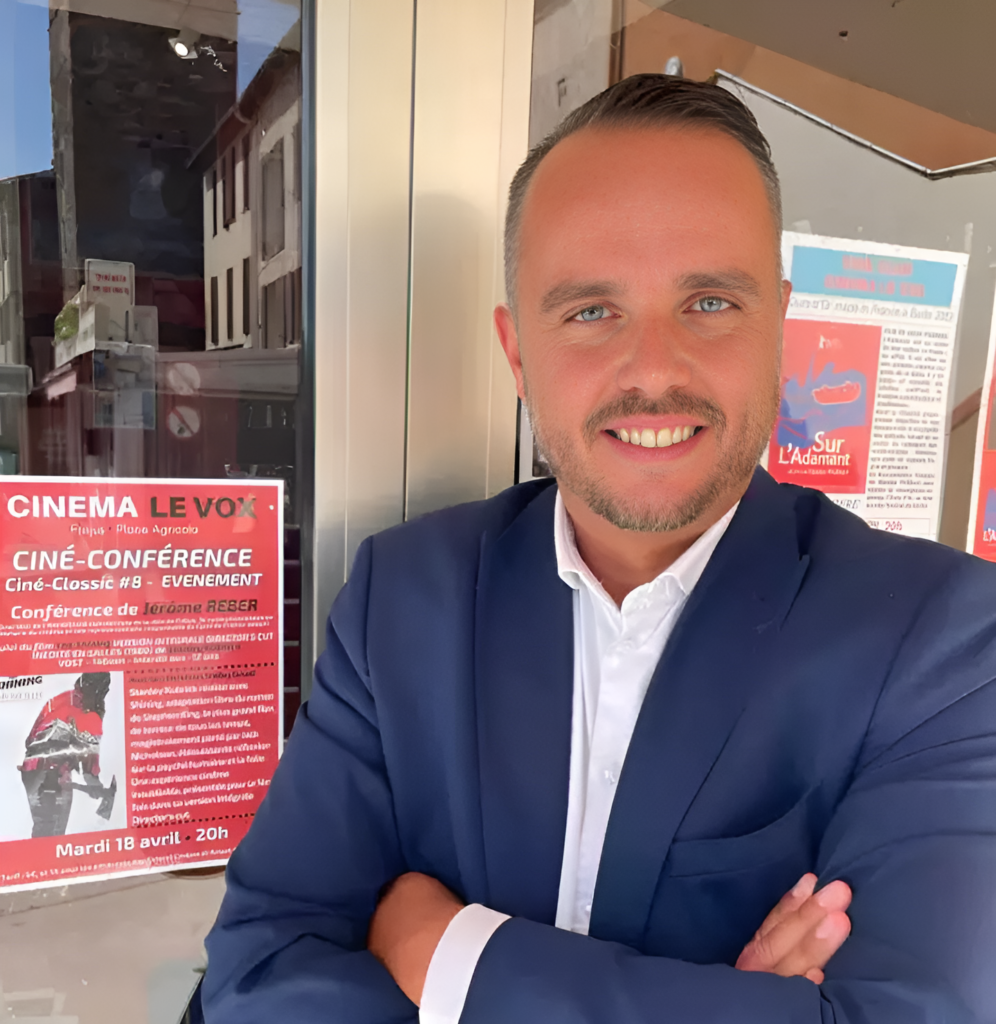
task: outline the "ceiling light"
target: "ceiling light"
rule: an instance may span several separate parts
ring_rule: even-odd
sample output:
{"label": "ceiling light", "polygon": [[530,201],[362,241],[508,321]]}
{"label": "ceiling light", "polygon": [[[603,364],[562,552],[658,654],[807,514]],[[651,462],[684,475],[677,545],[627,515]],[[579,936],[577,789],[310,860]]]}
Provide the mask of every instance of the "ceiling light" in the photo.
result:
{"label": "ceiling light", "polygon": [[195,60],[199,53],[197,44],[200,38],[200,34],[190,28],[184,28],[179,31],[178,35],[169,39],[169,43],[177,56],[186,60]]}

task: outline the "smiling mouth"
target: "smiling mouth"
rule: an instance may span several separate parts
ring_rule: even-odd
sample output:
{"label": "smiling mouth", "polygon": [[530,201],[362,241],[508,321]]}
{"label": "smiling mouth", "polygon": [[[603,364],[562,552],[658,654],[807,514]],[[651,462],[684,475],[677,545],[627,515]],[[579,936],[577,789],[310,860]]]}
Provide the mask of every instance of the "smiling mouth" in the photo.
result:
{"label": "smiling mouth", "polygon": [[656,431],[650,428],[628,430],[624,428],[617,430],[606,429],[605,433],[625,443],[647,448],[669,447],[686,441],[701,431],[705,427],[699,426],[685,425],[672,428],[662,428]]}

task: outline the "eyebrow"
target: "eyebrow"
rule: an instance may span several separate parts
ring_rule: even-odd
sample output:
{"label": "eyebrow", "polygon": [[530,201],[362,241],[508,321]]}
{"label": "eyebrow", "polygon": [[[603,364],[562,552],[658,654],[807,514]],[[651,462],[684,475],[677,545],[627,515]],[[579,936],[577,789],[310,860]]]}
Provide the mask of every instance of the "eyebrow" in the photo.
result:
{"label": "eyebrow", "polygon": [[[541,313],[547,315],[554,312],[564,304],[588,299],[617,297],[624,290],[619,284],[606,280],[596,281],[563,282],[553,287],[545,293],[540,304]],[[732,270],[719,272],[694,272],[685,276],[678,281],[679,290],[719,289],[739,292],[755,299],[761,296],[760,283],[747,272]]]}
{"label": "eyebrow", "polygon": [[540,309],[543,314],[549,314],[556,311],[562,304],[593,298],[609,298],[619,295],[622,290],[619,285],[609,281],[579,281],[561,283],[548,290],[542,298],[540,305]]}
{"label": "eyebrow", "polygon": [[723,272],[700,272],[688,274],[679,280],[678,285],[681,290],[700,290],[713,288],[717,289],[735,291],[758,299],[761,295],[761,288],[759,283],[751,274],[741,271],[727,271]]}

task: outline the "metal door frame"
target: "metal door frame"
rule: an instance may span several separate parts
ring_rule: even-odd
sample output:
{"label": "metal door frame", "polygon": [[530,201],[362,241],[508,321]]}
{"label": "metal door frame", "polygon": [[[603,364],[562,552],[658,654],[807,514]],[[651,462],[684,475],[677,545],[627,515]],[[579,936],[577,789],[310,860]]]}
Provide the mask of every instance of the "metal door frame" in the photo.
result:
{"label": "metal door frame", "polygon": [[[303,588],[310,597],[302,621],[302,696],[308,696],[314,656],[324,648],[324,624],[330,604],[345,580],[357,547],[366,536],[402,521],[406,515],[494,493],[513,482],[516,420],[515,391],[491,327],[491,307],[502,298],[501,233],[508,182],[527,150],[534,0],[317,0],[305,10],[306,165],[310,172],[305,187],[307,332],[302,370],[302,400],[311,402],[314,414],[313,466],[302,549]],[[453,267],[473,265],[473,277],[454,281]],[[456,430],[472,439],[451,457]],[[441,294],[448,296],[445,321],[432,307]]]}

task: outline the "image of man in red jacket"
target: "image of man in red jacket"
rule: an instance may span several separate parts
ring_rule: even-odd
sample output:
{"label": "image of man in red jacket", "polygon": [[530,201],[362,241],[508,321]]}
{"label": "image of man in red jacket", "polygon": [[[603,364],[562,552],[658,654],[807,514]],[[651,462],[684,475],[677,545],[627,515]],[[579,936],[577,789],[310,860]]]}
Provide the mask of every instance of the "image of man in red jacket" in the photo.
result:
{"label": "image of man in red jacket", "polygon": [[[74,791],[79,789],[100,802],[96,813],[104,819],[110,819],[117,787],[115,777],[107,788],[101,784],[99,759],[106,699],[111,681],[109,672],[84,672],[77,680],[73,689],[61,693],[47,701],[34,723],[25,741],[25,759],[19,767],[33,821],[32,838],[65,835],[68,826]],[[84,783],[73,782],[73,772],[82,773]]]}

